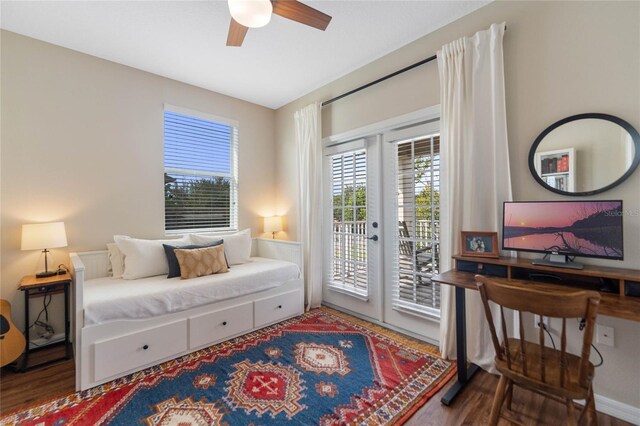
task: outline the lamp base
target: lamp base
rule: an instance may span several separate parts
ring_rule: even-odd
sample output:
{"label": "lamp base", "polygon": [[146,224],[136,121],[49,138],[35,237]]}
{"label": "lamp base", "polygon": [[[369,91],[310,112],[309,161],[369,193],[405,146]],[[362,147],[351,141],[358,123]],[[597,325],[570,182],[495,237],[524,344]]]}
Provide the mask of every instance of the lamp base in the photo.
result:
{"label": "lamp base", "polygon": [[43,271],[36,273],[36,278],[45,278],[57,275],[57,271]]}

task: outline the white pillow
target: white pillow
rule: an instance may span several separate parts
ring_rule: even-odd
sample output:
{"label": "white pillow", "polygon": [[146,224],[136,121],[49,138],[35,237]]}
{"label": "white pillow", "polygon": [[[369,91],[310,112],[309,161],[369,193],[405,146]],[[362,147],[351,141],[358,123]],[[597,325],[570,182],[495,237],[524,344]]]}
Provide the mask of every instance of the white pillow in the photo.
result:
{"label": "white pillow", "polygon": [[224,249],[228,264],[233,265],[245,263],[249,261],[251,254],[251,247],[252,243],[251,236],[251,230],[248,228],[234,234],[228,235],[209,235],[191,234],[191,238],[194,244],[208,244],[223,239],[224,243]]}
{"label": "white pillow", "polygon": [[177,239],[153,240],[148,240],[131,238],[126,236],[116,235],[114,240],[120,250],[124,255],[124,271],[122,275],[122,279],[135,279],[159,275],[165,275],[169,273],[169,268],[164,249],[162,244],[179,245],[186,245],[192,243],[188,235]]}
{"label": "white pillow", "polygon": [[124,254],[121,252],[116,243],[108,243],[107,245],[109,262],[111,266],[111,270],[113,278],[121,278],[123,274],[124,270]]}

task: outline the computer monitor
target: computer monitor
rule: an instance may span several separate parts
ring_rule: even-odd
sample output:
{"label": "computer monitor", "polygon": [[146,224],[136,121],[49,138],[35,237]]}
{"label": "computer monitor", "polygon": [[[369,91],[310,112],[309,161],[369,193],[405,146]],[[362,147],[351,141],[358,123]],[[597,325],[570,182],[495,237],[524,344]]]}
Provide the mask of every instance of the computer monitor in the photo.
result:
{"label": "computer monitor", "polygon": [[503,221],[502,246],[504,250],[510,250],[543,253],[550,256],[532,263],[537,264],[578,269],[583,268],[579,263],[571,261],[573,256],[623,260],[623,215],[622,200],[607,200],[603,201],[546,201],[504,202]]}

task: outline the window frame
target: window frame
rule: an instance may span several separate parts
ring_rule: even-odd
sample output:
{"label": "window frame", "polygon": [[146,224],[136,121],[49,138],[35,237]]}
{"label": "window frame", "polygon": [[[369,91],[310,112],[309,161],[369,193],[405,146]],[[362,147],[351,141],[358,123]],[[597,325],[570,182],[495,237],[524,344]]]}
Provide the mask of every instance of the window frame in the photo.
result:
{"label": "window frame", "polygon": [[[164,233],[171,236],[176,235],[192,233],[209,232],[225,232],[238,230],[238,218],[239,214],[238,203],[238,164],[239,142],[239,121],[200,111],[164,103],[162,112],[163,132],[162,144],[163,148],[163,183],[165,173],[173,173],[207,177],[224,177],[229,178],[230,188],[230,196],[229,227],[223,227],[194,228],[174,229],[167,229],[166,214],[166,200],[163,204]],[[199,170],[175,168],[169,168],[165,166],[165,136],[164,132],[165,124],[165,112],[171,112],[220,124],[231,126],[230,161],[230,173],[207,172]]]}

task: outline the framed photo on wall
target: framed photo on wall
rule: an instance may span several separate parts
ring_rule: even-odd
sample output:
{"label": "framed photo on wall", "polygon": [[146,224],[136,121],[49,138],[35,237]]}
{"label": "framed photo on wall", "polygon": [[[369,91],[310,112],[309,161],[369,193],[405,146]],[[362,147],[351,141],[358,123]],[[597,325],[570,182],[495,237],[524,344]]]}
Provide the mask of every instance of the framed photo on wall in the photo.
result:
{"label": "framed photo on wall", "polygon": [[499,257],[498,246],[497,232],[465,231],[461,231],[461,255],[465,256],[480,257],[486,257],[495,258]]}

